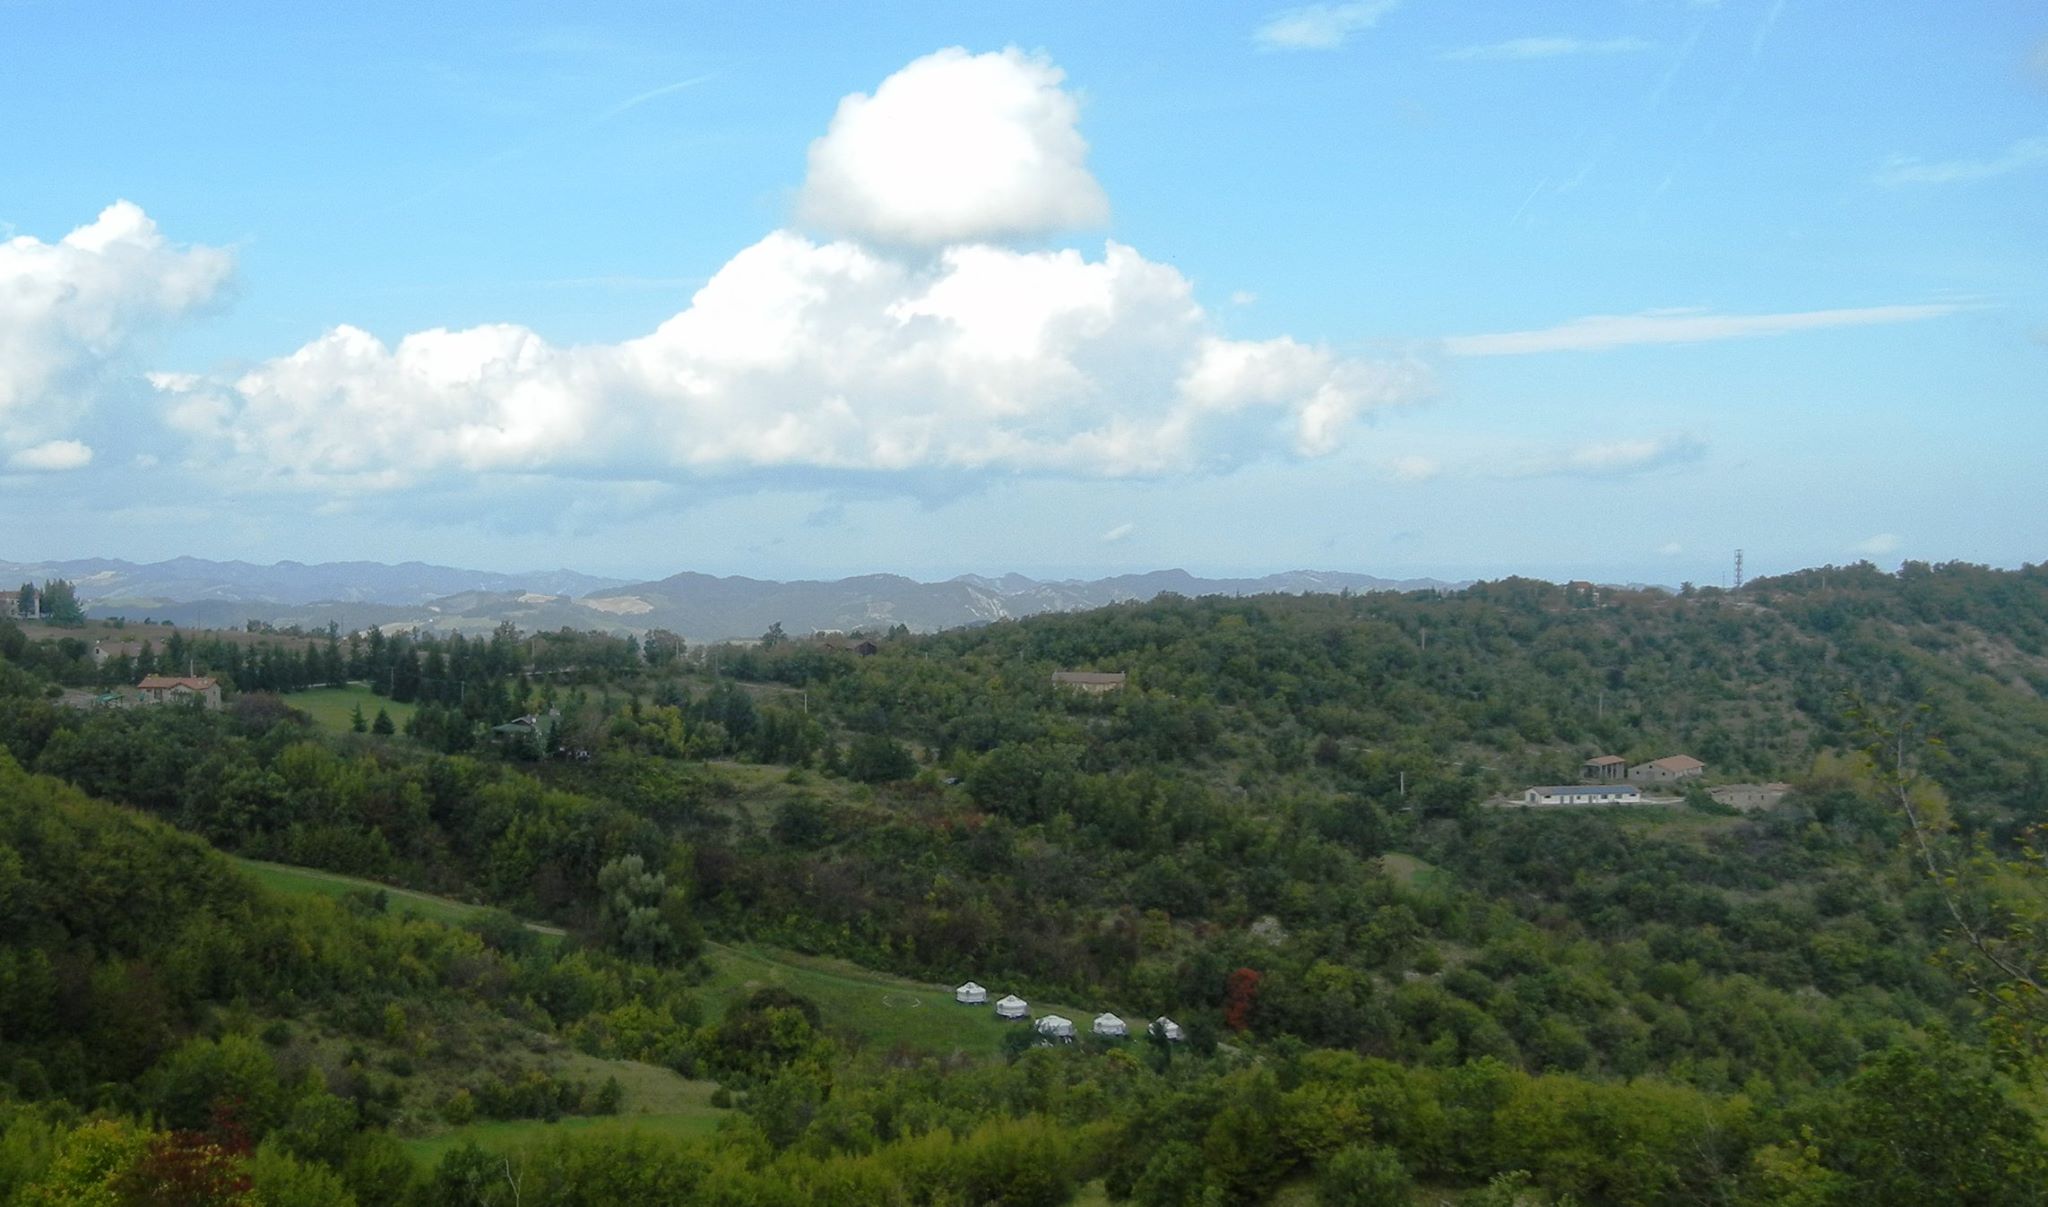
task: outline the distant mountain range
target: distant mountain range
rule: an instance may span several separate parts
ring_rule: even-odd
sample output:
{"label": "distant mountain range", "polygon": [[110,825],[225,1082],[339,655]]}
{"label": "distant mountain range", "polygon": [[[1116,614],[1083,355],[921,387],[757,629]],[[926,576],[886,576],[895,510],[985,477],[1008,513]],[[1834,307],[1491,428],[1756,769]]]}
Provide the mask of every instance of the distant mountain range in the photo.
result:
{"label": "distant mountain range", "polygon": [[1081,610],[1173,592],[1184,595],[1401,591],[1462,586],[1434,579],[1393,580],[1352,573],[1296,571],[1255,578],[1205,579],[1177,569],[1091,580],[1041,581],[1013,574],[996,578],[968,575],[930,584],[895,575],[867,575],[832,581],[781,582],[690,573],[638,584],[561,570],[512,575],[411,562],[393,566],[370,562],[249,564],[182,557],[149,565],[105,559],[28,563],[0,562],[0,588],[57,577],[72,581],[91,615],[152,618],[191,627],[241,627],[250,620],[317,629],[335,622],[345,631],[372,626],[476,633],[508,620],[524,630],[595,629],[636,633],[663,627],[694,641],[755,637],[777,622],[792,636],[821,631],[881,630],[900,624],[921,632],[1057,611]]}
{"label": "distant mountain range", "polygon": [[465,591],[508,591],[574,595],[625,584],[628,580],[592,576],[564,570],[506,574],[408,562],[397,565],[360,561],[308,564],[285,560],[268,566],[182,557],[142,565],[116,559],[86,559],[37,563],[0,562],[0,582],[9,590],[23,581],[61,578],[72,581],[82,602],[130,610],[138,606],[214,600],[285,605],[359,602],[417,605]]}

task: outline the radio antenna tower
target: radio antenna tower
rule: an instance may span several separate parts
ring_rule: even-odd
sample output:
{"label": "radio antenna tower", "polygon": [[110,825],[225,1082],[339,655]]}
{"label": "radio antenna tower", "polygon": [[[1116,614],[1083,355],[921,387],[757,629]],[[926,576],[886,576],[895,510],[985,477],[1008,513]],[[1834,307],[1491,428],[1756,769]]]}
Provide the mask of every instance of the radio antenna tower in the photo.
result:
{"label": "radio antenna tower", "polygon": [[1744,581],[1743,558],[1743,552],[1739,547],[1734,554],[1734,566],[1733,589],[1738,591],[1742,588]]}

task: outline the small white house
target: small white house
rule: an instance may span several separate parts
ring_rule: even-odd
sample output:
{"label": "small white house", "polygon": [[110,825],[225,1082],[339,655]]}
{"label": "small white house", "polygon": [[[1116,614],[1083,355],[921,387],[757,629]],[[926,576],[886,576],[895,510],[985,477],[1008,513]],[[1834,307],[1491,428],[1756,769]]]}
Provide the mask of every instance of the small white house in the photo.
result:
{"label": "small white house", "polygon": [[1093,1035],[1122,1038],[1128,1036],[1127,1025],[1117,1016],[1110,1013],[1102,1013],[1093,1020],[1092,1029]]}
{"label": "small white house", "polygon": [[1161,1037],[1170,1042],[1183,1042],[1185,1037],[1184,1033],[1179,1024],[1167,1017],[1161,1016],[1152,1023],[1150,1029],[1152,1033]]}
{"label": "small white house", "polygon": [[987,990],[977,983],[970,981],[956,988],[955,993],[956,1002],[960,1004],[977,1005],[987,1003]]}
{"label": "small white house", "polygon": [[1014,995],[1006,995],[995,1003],[995,1012],[998,1018],[1015,1020],[1027,1018],[1029,1014],[1028,1002]]}
{"label": "small white house", "polygon": [[1639,804],[1642,799],[1640,789],[1633,784],[1599,784],[1532,787],[1525,791],[1523,803],[1532,806],[1606,805]]}
{"label": "small white house", "polygon": [[1055,1014],[1043,1017],[1034,1024],[1039,1035],[1056,1040],[1072,1040],[1075,1035],[1075,1025],[1071,1020]]}

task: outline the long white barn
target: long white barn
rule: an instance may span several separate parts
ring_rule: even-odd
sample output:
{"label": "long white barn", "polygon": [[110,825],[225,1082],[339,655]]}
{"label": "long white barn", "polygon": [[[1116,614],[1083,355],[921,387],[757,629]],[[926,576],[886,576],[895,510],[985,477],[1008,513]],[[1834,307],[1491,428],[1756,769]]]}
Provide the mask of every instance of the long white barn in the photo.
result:
{"label": "long white barn", "polygon": [[1598,784],[1531,787],[1525,791],[1523,801],[1527,805],[1607,805],[1640,803],[1642,799],[1640,788],[1631,784]]}

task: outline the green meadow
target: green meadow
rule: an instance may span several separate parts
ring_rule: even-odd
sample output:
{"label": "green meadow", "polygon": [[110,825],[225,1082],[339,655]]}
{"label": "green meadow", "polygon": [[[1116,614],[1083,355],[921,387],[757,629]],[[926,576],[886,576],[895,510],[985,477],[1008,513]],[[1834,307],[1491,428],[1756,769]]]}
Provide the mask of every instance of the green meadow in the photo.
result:
{"label": "green meadow", "polygon": [[360,706],[366,724],[373,721],[379,708],[386,711],[397,728],[402,730],[416,711],[416,704],[395,702],[372,692],[365,684],[351,683],[343,686],[316,688],[290,694],[285,700],[290,706],[306,713],[322,728],[337,733],[351,731],[353,710]]}
{"label": "green meadow", "polygon": [[[708,1019],[720,1016],[729,1005],[764,987],[781,987],[816,1003],[828,1029],[866,1048],[883,1051],[903,1050],[936,1054],[996,1052],[1005,1032],[1025,1025],[996,1019],[992,1005],[964,1006],[954,1002],[951,985],[920,983],[867,970],[848,962],[759,946],[709,943],[703,956],[711,975],[698,989]],[[281,892],[339,897],[353,891],[385,892],[391,911],[412,913],[443,924],[460,925],[487,911],[485,907],[315,869],[238,858],[234,861],[263,884]],[[1056,1012],[1072,1019],[1083,1034],[1099,1009],[1032,1001],[1034,1017]],[[1150,1019],[1123,1013],[1136,1035]],[[990,983],[990,1003],[1012,988]],[[529,922],[534,929],[559,936],[557,929]]]}
{"label": "green meadow", "polygon": [[[243,870],[265,886],[280,892],[295,894],[313,894],[338,898],[353,892],[380,892],[386,894],[389,910],[394,913],[413,913],[423,918],[448,925],[460,925],[488,912],[487,907],[462,903],[446,898],[385,885],[375,881],[307,868],[229,856]],[[536,928],[556,933],[553,928]]]}

